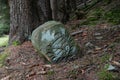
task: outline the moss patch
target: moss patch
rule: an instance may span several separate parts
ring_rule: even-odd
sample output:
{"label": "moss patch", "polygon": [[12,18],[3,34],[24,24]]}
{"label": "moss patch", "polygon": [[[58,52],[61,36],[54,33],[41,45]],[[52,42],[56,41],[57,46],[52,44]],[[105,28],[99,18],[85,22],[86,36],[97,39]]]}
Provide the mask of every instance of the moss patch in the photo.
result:
{"label": "moss patch", "polygon": [[10,50],[11,49],[7,48],[2,52],[0,54],[0,67],[1,67],[5,65],[5,61],[6,59],[10,54]]}
{"label": "moss patch", "polygon": [[4,35],[6,36],[0,37],[0,47],[7,46],[8,42],[8,35]]}
{"label": "moss patch", "polygon": [[4,53],[0,54],[0,67],[2,67],[4,65],[5,61],[6,57],[7,59],[8,54],[7,53]]}

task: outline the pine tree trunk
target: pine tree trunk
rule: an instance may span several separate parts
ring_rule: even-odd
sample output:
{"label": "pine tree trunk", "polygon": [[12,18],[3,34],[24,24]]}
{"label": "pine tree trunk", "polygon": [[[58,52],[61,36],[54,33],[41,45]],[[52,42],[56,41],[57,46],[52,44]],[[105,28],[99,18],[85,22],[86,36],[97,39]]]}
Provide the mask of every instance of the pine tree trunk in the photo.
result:
{"label": "pine tree trunk", "polygon": [[52,12],[52,16],[53,20],[58,20],[58,1],[56,0],[50,0],[51,8]]}
{"label": "pine tree trunk", "polygon": [[50,5],[50,0],[38,0],[37,7],[38,5],[38,12],[42,23],[43,23],[49,20],[52,20],[52,13]]}
{"label": "pine tree trunk", "polygon": [[21,43],[27,39],[31,33],[31,20],[30,5],[30,0],[9,0],[10,10],[10,31],[9,38],[9,42],[10,46],[14,41],[20,42],[18,43]]}

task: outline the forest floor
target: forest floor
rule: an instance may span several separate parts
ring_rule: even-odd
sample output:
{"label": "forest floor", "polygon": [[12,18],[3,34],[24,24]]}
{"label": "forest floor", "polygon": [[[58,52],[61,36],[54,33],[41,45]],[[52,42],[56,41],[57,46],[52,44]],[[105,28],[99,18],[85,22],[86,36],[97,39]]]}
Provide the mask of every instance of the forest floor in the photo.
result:
{"label": "forest floor", "polygon": [[[5,49],[5,51],[7,51],[9,55],[6,59],[3,67],[0,68],[0,80],[120,80],[120,35],[120,26],[111,26],[107,24],[100,24],[93,27],[87,26],[80,26],[71,31],[72,35],[83,51],[81,52],[85,55],[84,56],[75,60],[66,62],[62,62],[57,64],[49,64],[45,63],[43,58],[39,56],[39,55],[35,49],[33,47],[30,41],[26,42],[21,45],[15,46],[11,46]],[[74,25],[74,22],[71,22],[67,25]],[[68,27],[66,27],[70,29],[72,28]]]}

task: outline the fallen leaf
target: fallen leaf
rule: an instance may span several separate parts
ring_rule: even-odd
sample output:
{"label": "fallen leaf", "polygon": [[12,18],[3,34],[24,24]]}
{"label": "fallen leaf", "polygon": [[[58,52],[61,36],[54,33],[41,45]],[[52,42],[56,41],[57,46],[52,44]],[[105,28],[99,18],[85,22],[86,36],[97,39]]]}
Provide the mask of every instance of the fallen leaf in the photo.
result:
{"label": "fallen leaf", "polygon": [[113,64],[120,67],[120,63],[116,61],[112,61]]}

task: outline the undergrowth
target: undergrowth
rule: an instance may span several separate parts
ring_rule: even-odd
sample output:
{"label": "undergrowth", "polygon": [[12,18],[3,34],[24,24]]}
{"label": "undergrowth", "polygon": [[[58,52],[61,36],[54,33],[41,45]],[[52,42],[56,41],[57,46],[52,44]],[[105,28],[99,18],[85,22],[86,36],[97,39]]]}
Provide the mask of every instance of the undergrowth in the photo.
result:
{"label": "undergrowth", "polygon": [[8,35],[7,35],[0,37],[0,47],[7,46],[8,44]]}
{"label": "undergrowth", "polygon": [[6,52],[4,52],[0,54],[0,67],[2,67],[4,65],[5,61],[6,57],[7,59],[8,53]]}
{"label": "undergrowth", "polygon": [[87,17],[83,20],[85,21],[81,21],[81,25],[94,25],[104,23],[109,23],[115,25],[116,25],[120,24],[120,5],[116,5],[116,6],[112,8],[112,7],[109,8],[111,9],[107,11],[104,7],[108,6],[108,3],[109,5],[111,0],[105,0],[105,1],[107,4],[103,6],[102,5],[98,6],[93,9],[90,10],[87,14],[88,15],[84,15]]}
{"label": "undergrowth", "polygon": [[99,80],[119,80],[117,75],[112,72],[111,72],[107,70],[109,66],[109,64],[107,64],[102,68],[101,69],[97,74],[99,78]]}

